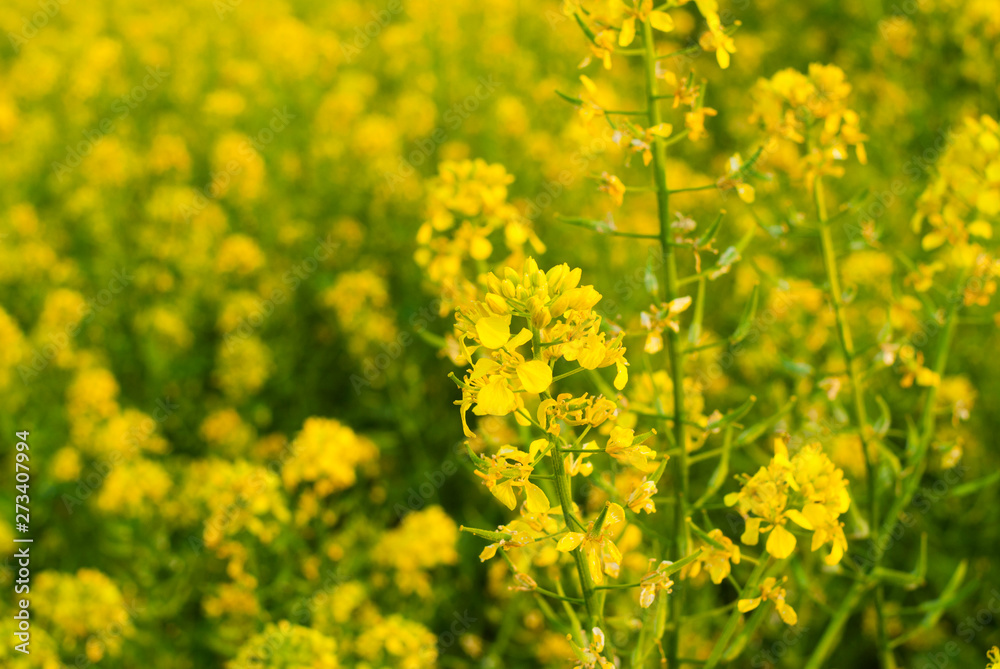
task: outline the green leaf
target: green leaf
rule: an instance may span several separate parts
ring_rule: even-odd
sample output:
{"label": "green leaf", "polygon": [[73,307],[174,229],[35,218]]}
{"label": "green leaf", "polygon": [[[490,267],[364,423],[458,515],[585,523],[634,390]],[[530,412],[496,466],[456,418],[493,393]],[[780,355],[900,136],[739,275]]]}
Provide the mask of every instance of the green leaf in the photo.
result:
{"label": "green leaf", "polygon": [[750,298],[746,304],[739,323],[730,340],[733,344],[739,342],[749,334],[754,319],[756,314],[759,298],[760,287],[758,282],[753,289]]}
{"label": "green leaf", "polygon": [[590,40],[592,42],[596,44],[596,36],[577,13],[574,13],[574,18],[581,29],[584,33]]}
{"label": "green leaf", "polygon": [[989,475],[973,481],[956,486],[951,491],[951,495],[958,497],[966,496],[1000,481],[1000,470]]}
{"label": "green leaf", "polygon": [[891,417],[891,412],[887,403],[881,395],[876,395],[876,402],[879,406],[880,410],[880,416],[873,424],[873,428],[880,437],[884,437],[890,428],[892,420]]}
{"label": "green leaf", "polygon": [[715,220],[704,233],[696,242],[696,246],[700,248],[704,248],[714,240],[721,226],[721,224],[725,211],[719,213]]}
{"label": "green leaf", "polygon": [[583,105],[584,101],[582,99],[573,97],[569,95],[563,93],[557,89],[555,92],[558,95],[566,101],[576,105]]}
{"label": "green leaf", "polygon": [[735,445],[741,445],[753,442],[776,424],[790,411],[797,401],[797,397],[794,396],[773,415],[747,428],[737,436]]}

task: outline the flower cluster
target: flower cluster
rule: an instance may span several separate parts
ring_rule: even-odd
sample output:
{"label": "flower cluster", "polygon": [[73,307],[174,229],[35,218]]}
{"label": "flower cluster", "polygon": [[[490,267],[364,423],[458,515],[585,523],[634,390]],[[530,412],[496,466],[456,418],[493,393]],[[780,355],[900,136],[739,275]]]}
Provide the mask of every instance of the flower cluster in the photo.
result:
{"label": "flower cluster", "polygon": [[[949,263],[960,267],[979,266],[987,284],[996,277],[995,258],[991,255],[984,258],[983,244],[993,238],[993,221],[1000,212],[1000,125],[990,116],[984,115],[978,119],[966,118],[962,126],[948,136],[947,147],[938,162],[936,175],[919,198],[912,222],[914,232],[923,234],[922,245],[925,250],[933,250],[947,244],[952,253],[945,256]],[[967,298],[967,304],[980,301],[975,297]],[[989,300],[988,294],[984,294],[986,304]]]}
{"label": "flower cluster", "polygon": [[[461,382],[463,397],[459,403],[466,435],[473,436],[464,416],[470,408],[476,416],[502,416],[517,412],[519,420],[523,420],[524,396],[544,393],[553,381],[553,366],[561,359],[578,364],[577,369],[593,370],[614,365],[618,371],[613,384],[620,390],[627,382],[627,363],[621,333],[613,337],[602,329],[602,317],[592,310],[602,296],[590,285],[579,286],[581,271],[563,264],[543,273],[532,258],[527,258],[522,275],[507,267],[502,279],[491,272],[487,278],[488,291],[484,300],[461,307],[457,315],[456,331],[464,360],[471,363],[476,353],[481,354]],[[528,356],[518,350],[529,345],[534,349]],[[514,317],[523,322],[518,331]]]}
{"label": "flower cluster", "polygon": [[275,624],[270,624],[262,632],[246,641],[232,661],[227,665],[229,669],[243,669],[247,667],[265,666],[269,669],[294,669],[300,667],[309,667],[313,669],[339,669],[341,665],[338,659],[336,641],[313,629],[292,624],[285,619]]}
{"label": "flower cluster", "polygon": [[320,498],[353,486],[357,479],[357,470],[370,464],[377,459],[378,451],[374,443],[335,420],[314,417],[306,420],[301,431],[291,445],[291,454],[282,467],[281,476],[286,488],[291,490],[303,483],[309,483]]}
{"label": "flower cluster", "polygon": [[402,593],[416,593],[423,597],[429,597],[431,593],[430,571],[439,566],[456,564],[458,557],[455,547],[458,531],[454,522],[440,506],[434,506],[408,514],[398,527],[385,533],[377,544],[374,552],[377,562],[391,567],[396,570],[395,583]]}
{"label": "flower cluster", "polygon": [[[750,118],[751,123],[759,123],[769,136],[765,151],[771,163],[790,174],[794,178],[803,178],[810,190],[816,178],[827,175],[838,177],[843,175],[843,167],[837,164],[848,157],[847,147],[853,146],[860,164],[868,163],[864,143],[868,137],[860,131],[860,116],[846,105],[852,88],[841,69],[835,66],[812,63],[806,75],[793,69],[781,70],[770,79],[760,79],[752,90],[753,112]],[[803,145],[806,151],[801,155],[797,145]]]}
{"label": "flower cluster", "polygon": [[[98,663],[106,656],[116,656],[120,654],[124,640],[134,634],[134,623],[128,606],[118,586],[103,573],[90,569],[81,569],[75,574],[46,571],[39,574],[32,586],[32,613],[38,616],[44,629],[65,649],[73,649],[85,656],[90,663]],[[106,632],[112,625],[121,631],[113,635]]]}
{"label": "flower cluster", "polygon": [[455,306],[476,296],[478,271],[469,271],[467,263],[480,263],[491,258],[501,239],[509,254],[501,263],[510,266],[517,266],[524,262],[526,245],[539,254],[546,250],[534,232],[529,220],[508,200],[507,186],[514,180],[502,165],[477,161],[445,162],[440,165],[438,178],[430,185],[426,217],[417,234],[418,249],[415,258],[442,297],[441,315],[451,312]]}
{"label": "flower cluster", "polygon": [[745,520],[746,527],[741,539],[745,545],[757,545],[760,533],[769,533],[765,548],[774,557],[782,559],[792,554],[798,541],[788,527],[788,520],[803,530],[813,531],[811,551],[830,544],[830,553],[823,559],[830,565],[839,563],[847,548],[847,542],[839,516],[847,511],[851,503],[846,480],[841,469],[836,468],[818,444],[806,445],[790,459],[784,440],[778,437],[774,442],[775,455],[766,467],[761,467],[754,476],[744,475],[741,491],[727,494],[725,500],[726,506],[736,506]]}
{"label": "flower cluster", "polygon": [[777,585],[778,581],[775,577],[768,577],[759,586],[760,595],[752,598],[738,600],[738,609],[742,612],[747,612],[756,608],[764,601],[773,601],[782,621],[789,625],[796,625],[798,618],[796,612],[786,601],[786,591],[784,587]]}
{"label": "flower cluster", "polygon": [[580,550],[584,556],[593,582],[598,585],[603,584],[605,575],[617,579],[622,563],[622,554],[612,538],[626,520],[623,508],[615,503],[609,503],[603,513],[594,521],[589,524],[587,532],[568,532],[558,541],[557,550],[564,552]]}

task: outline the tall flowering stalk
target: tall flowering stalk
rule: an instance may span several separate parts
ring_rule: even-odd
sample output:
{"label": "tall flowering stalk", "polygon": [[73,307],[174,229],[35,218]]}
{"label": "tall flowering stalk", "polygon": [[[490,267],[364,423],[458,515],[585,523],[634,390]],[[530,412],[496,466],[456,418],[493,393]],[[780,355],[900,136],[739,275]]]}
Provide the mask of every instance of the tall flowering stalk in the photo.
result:
{"label": "tall flowering stalk", "polygon": [[[611,323],[597,311],[602,295],[568,264],[542,269],[525,247],[545,248],[506,201],[507,172],[482,162],[444,165],[434,188],[417,258],[457,311],[454,332],[434,342],[465,372],[451,375],[462,394],[457,403],[475,473],[492,496],[517,516],[493,529],[462,527],[486,541],[480,560],[503,559],[511,576],[511,591],[533,593],[549,625],[564,635],[578,667],[634,667],[683,665],[704,630],[720,629],[696,661],[709,669],[734,660],[771,611],[787,626],[799,624],[789,577],[795,560],[796,583],[819,591],[846,574],[850,582],[812,652],[807,667],[823,666],[852,615],[874,596],[880,662],[895,667],[893,649],[920,629],[890,639],[882,605],[889,587],[922,585],[926,559],[911,573],[860,562],[850,551],[846,519],[853,516],[856,536],[886,537],[917,489],[936,430],[935,402],[961,305],[988,303],[1000,264],[974,240],[991,238],[992,228],[980,215],[1000,208],[992,193],[991,156],[976,164],[988,179],[973,211],[957,211],[971,197],[952,176],[968,166],[952,164],[924,199],[915,226],[927,219],[932,228],[923,241],[928,251],[951,242],[950,260],[914,267],[907,282],[922,293],[945,267],[954,268],[960,297],[949,304],[933,368],[923,366],[923,356],[891,332],[879,333],[874,363],[854,341],[850,298],[843,290],[833,227],[844,206],[831,215],[823,183],[841,176],[851,152],[862,165],[868,159],[859,115],[845,103],[852,89],[839,67],[813,64],[805,74],[786,69],[753,87],[751,120],[764,130],[765,140],[746,162],[734,155],[725,174],[707,183],[672,188],[667,159],[670,147],[706,136],[706,121],[716,115],[692,72],[671,72],[663,64],[702,49],[714,52],[720,68],[730,64],[735,26],[723,26],[715,0],[695,2],[707,29],[697,44],[661,53],[657,39],[675,29],[671,11],[687,3],[607,0],[584,4],[568,0],[563,6],[590,41],[591,58],[610,71],[620,57],[640,62],[645,92],[643,109],[606,109],[601,84],[583,75],[579,97],[563,94],[592,132],[607,125],[620,147],[650,170],[652,185],[633,185],[606,171],[596,177],[616,208],[650,193],[655,197],[657,233],[618,230],[611,219],[561,218],[594,233],[659,244],[658,278],[646,281],[655,303],[631,322]],[[707,337],[702,325],[713,281],[732,270],[755,235],[754,228],[722,253],[715,248],[725,211],[700,224],[677,209],[672,196],[695,191],[733,191],[748,207],[756,201],[757,163],[786,174],[814,200],[817,237],[853,415],[842,433],[858,438],[864,463],[866,523],[852,508],[851,484],[818,442],[795,447],[788,434],[774,437],[757,472],[737,476],[738,489],[723,493],[732,451],[758,441],[788,415],[796,399],[752,426],[741,424],[757,400],[751,394],[732,410],[703,413],[706,399],[688,367],[702,351],[743,341],[755,320],[760,288],[753,288],[734,333],[724,338]],[[867,387],[872,374],[895,364],[904,374],[899,385],[927,387],[921,423],[907,434],[907,471],[896,472],[901,490],[884,514],[878,502],[891,491],[879,485],[892,417],[880,396],[875,420]],[[686,592],[707,580],[716,585],[728,580],[739,596],[719,609],[692,612]],[[992,118],[967,128],[971,143],[988,153],[1000,147]],[[738,539],[712,526],[711,510],[727,510],[744,525]],[[692,491],[690,464],[715,459],[716,468],[697,497]],[[827,574],[816,573],[802,555],[820,551]],[[503,230],[510,256],[494,259],[496,233]],[[673,506],[668,523],[652,519],[661,501]],[[625,340],[644,334],[642,351],[626,351]],[[832,402],[843,383],[830,381],[827,395]],[[609,634],[625,618],[632,633]],[[621,611],[631,603],[643,612],[630,618]],[[516,430],[482,426],[498,419]],[[702,450],[710,439],[722,444]]]}

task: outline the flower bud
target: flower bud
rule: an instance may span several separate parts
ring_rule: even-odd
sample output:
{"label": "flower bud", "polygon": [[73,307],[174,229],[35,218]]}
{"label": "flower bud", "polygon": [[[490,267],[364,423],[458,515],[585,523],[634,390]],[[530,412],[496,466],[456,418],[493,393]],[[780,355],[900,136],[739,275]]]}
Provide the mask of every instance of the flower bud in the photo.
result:
{"label": "flower bud", "polygon": [[506,301],[501,296],[494,293],[490,293],[486,295],[485,301],[490,310],[495,314],[502,315],[509,313],[509,307]]}

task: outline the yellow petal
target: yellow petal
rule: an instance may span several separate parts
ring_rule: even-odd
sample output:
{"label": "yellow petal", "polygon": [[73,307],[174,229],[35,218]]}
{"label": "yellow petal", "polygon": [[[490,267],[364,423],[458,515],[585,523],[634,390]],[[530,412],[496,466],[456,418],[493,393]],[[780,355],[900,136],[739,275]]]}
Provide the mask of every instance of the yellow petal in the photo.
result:
{"label": "yellow petal", "polygon": [[510,328],[511,316],[508,314],[481,318],[476,324],[476,330],[480,340],[485,347],[491,349],[497,349],[505,345],[510,338]]}
{"label": "yellow petal", "polygon": [[721,69],[727,69],[730,64],[730,55],[728,51],[723,48],[718,48],[716,52],[717,58],[718,63]]}
{"label": "yellow petal", "polygon": [[542,393],[547,389],[552,382],[553,377],[551,368],[545,362],[538,360],[530,360],[517,367],[517,375],[522,384],[523,388],[528,392],[533,393]]}
{"label": "yellow petal", "polygon": [[616,365],[617,373],[613,383],[615,388],[620,391],[623,390],[627,383],[628,379],[628,374],[627,367],[623,360],[616,361]]}
{"label": "yellow petal", "polygon": [[745,530],[741,537],[742,542],[747,545],[757,545],[759,538],[759,529],[761,522],[761,518],[750,518],[746,520],[746,525]]}
{"label": "yellow petal", "polygon": [[651,26],[656,29],[665,32],[669,32],[674,30],[674,23],[671,16],[667,13],[662,11],[652,11],[649,15],[649,21]]}
{"label": "yellow petal", "polygon": [[927,251],[935,249],[944,244],[947,238],[943,233],[935,231],[927,234],[922,241],[922,246],[923,250]]}
{"label": "yellow petal", "polygon": [[557,550],[564,552],[569,552],[576,549],[581,543],[585,537],[584,533],[574,532],[567,532],[559,541],[557,545]]}
{"label": "yellow petal", "polygon": [[782,600],[778,600],[776,603],[776,607],[780,617],[787,625],[795,625],[797,622],[797,615],[793,608]]}
{"label": "yellow petal", "polygon": [[529,512],[534,513],[544,513],[548,511],[550,507],[550,503],[542,489],[532,483],[525,481],[524,484],[526,495],[526,505]]}
{"label": "yellow petal", "polygon": [[514,336],[506,343],[506,347],[508,350],[512,350],[528,342],[532,339],[532,334],[530,330],[526,328],[523,328],[518,334]]}
{"label": "yellow petal", "polygon": [[796,543],[796,539],[794,535],[779,524],[773,529],[768,538],[766,545],[766,551],[776,558],[781,559],[788,557],[794,550]]}
{"label": "yellow petal", "polygon": [[824,562],[828,565],[832,566],[838,564],[843,557],[844,553],[843,547],[839,541],[835,539],[832,545],[830,554],[824,558]]}
{"label": "yellow petal", "polygon": [[629,17],[623,22],[619,37],[619,46],[626,47],[630,45],[634,39],[636,33],[635,26],[635,17]]}
{"label": "yellow petal", "polygon": [[640,594],[640,604],[642,608],[648,608],[655,601],[656,589],[654,585],[643,585]]}
{"label": "yellow petal", "polygon": [[586,559],[592,579],[596,585],[602,585],[604,582],[604,575],[600,548],[591,541],[585,549]]}
{"label": "yellow petal", "polygon": [[789,509],[785,511],[785,516],[801,527],[808,530],[812,530],[815,528],[803,513],[795,509]]}
{"label": "yellow petal", "polygon": [[648,129],[648,131],[653,135],[666,138],[670,136],[672,132],[672,125],[668,123],[661,123]]}
{"label": "yellow petal", "polygon": [[745,613],[758,607],[761,601],[761,597],[757,597],[752,599],[740,599],[738,602],[738,610]]}
{"label": "yellow petal", "polygon": [[490,559],[495,556],[500,543],[494,543],[486,546],[480,554],[479,559],[483,562]]}
{"label": "yellow petal", "polygon": [[622,506],[616,503],[609,503],[604,525],[604,530],[613,532],[617,530],[619,525],[625,521],[625,514]]}
{"label": "yellow petal", "polygon": [[968,225],[968,231],[971,235],[987,239],[992,239],[992,226],[987,222],[982,220],[978,220]]}
{"label": "yellow petal", "polygon": [[491,373],[500,368],[500,364],[497,362],[489,358],[481,358],[474,365],[470,376],[470,380],[475,380]]}
{"label": "yellow petal", "polygon": [[477,404],[473,411],[478,416],[487,415],[503,416],[508,414],[516,408],[516,397],[508,386],[506,379],[498,376],[494,378],[484,387],[479,392],[477,398]]}
{"label": "yellow petal", "polygon": [[512,482],[508,480],[506,482],[496,485],[491,489],[491,493],[506,506],[512,510],[516,507],[516,497],[514,492]]}

